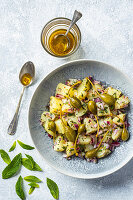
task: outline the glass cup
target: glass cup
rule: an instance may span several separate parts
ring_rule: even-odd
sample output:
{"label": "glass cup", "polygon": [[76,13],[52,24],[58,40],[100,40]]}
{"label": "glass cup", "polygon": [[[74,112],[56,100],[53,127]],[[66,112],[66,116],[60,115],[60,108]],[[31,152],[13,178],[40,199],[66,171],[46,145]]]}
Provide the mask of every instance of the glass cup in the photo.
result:
{"label": "glass cup", "polygon": [[70,24],[71,20],[70,19],[59,17],[61,18],[55,18],[48,22],[44,27],[41,34],[41,43],[43,47],[46,51],[47,52],[51,55],[57,57],[66,57],[71,55],[75,52],[76,52],[79,47],[79,46],[81,42],[81,34],[80,30],[76,24],[74,25],[73,26],[70,31],[73,35],[75,40],[75,43],[73,48],[68,54],[64,55],[60,56],[62,55],[57,55],[52,52],[49,46],[49,39],[52,33],[57,30],[62,29],[63,29],[67,30]]}

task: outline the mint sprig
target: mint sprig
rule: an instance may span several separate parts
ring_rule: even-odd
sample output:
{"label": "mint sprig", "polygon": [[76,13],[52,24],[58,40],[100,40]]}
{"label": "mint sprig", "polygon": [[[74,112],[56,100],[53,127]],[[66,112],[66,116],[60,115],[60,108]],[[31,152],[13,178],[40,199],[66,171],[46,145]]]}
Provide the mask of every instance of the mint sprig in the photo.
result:
{"label": "mint sprig", "polygon": [[[12,161],[7,153],[7,152],[2,149],[0,149],[0,154],[4,162],[5,162],[8,164],[6,168],[3,170],[2,174],[2,178],[5,179],[11,178],[13,176],[19,171],[22,165],[26,168],[32,171],[42,171],[41,167],[37,164],[31,156],[27,154],[25,154],[27,158],[22,158],[22,154],[20,153],[14,157]],[[27,184],[30,186],[29,193],[29,195],[32,194],[35,189],[35,188],[39,188],[39,184],[38,183],[42,182],[40,179],[35,176],[31,176],[33,175],[24,177],[24,180],[31,183]],[[47,185],[49,189],[52,196],[56,199],[60,198],[59,197],[59,190],[57,184],[52,180],[48,178],[47,179]],[[21,198],[19,199],[25,200],[25,195],[23,189],[23,179],[20,175],[16,183],[15,188],[17,195]],[[17,140],[17,141],[22,148],[27,150],[31,150],[35,148],[31,146],[23,143],[21,141]],[[16,147],[16,141],[15,141],[9,150],[9,152],[13,151]]]}

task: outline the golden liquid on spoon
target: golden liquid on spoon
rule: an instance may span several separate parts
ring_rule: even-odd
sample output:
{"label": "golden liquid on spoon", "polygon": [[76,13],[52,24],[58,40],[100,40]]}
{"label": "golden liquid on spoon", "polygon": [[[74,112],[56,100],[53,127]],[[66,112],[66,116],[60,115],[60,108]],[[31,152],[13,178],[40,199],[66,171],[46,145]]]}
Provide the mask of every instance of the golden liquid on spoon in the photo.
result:
{"label": "golden liquid on spoon", "polygon": [[62,56],[66,55],[75,48],[76,44],[76,40],[71,32],[68,33],[66,37],[64,34],[65,34],[67,30],[64,29],[60,29],[55,31],[50,35],[49,42],[49,46],[51,50],[54,54],[58,56]]}
{"label": "golden liquid on spoon", "polygon": [[25,86],[28,86],[30,83],[32,79],[32,76],[28,73],[27,73],[23,75],[21,79],[21,83]]}

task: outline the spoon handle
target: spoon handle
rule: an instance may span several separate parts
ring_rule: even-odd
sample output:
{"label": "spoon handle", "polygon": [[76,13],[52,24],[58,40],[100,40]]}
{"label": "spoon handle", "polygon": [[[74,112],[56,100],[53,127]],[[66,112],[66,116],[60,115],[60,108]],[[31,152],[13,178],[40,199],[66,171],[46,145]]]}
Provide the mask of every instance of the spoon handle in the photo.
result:
{"label": "spoon handle", "polygon": [[78,12],[80,11],[75,10],[74,13],[73,18],[67,31],[65,34],[66,37],[68,33],[73,25],[82,17],[82,13]]}
{"label": "spoon handle", "polygon": [[21,102],[24,92],[25,88],[24,86],[20,97],[19,102],[17,106],[17,108],[13,118],[8,128],[8,131],[7,131],[9,135],[14,135],[16,133],[18,121],[18,115]]}

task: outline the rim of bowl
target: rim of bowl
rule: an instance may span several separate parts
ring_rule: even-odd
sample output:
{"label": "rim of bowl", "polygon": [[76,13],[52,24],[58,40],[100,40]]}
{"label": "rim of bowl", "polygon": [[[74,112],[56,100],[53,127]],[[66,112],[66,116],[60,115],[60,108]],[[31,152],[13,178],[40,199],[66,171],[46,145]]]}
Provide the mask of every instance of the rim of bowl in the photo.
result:
{"label": "rim of bowl", "polygon": [[32,141],[36,148],[39,153],[46,162],[50,166],[59,172],[66,175],[74,178],[85,179],[94,179],[106,176],[111,174],[117,171],[126,165],[133,157],[133,155],[129,155],[122,163],[110,170],[105,171],[107,172],[102,172],[98,174],[84,174],[76,175],[72,173],[67,172],[66,170],[64,171],[51,164],[47,159],[45,159],[40,150],[36,146],[34,141],[32,137],[32,135],[30,129],[30,125],[29,120],[30,122],[29,115],[31,107],[32,100],[36,91],[37,91],[39,87],[45,79],[50,77],[51,76],[57,71],[65,67],[67,67],[67,65],[76,62],[93,62],[97,62],[101,64],[108,65],[106,66],[112,68],[120,73],[122,73],[131,84],[133,85],[133,83],[132,79],[129,78],[127,74],[125,74],[120,70],[113,66],[109,64],[105,63],[101,61],[96,60],[82,59],[72,61],[64,63],[66,64],[61,65],[55,69],[46,76],[43,79],[40,83],[35,90],[31,100],[28,112],[28,125],[30,133],[30,134]]}
{"label": "rim of bowl", "polygon": [[72,21],[68,18],[62,17],[56,17],[58,18],[54,18],[47,22],[44,26],[41,32],[41,38],[40,38],[42,46],[47,53],[55,57],[59,58],[63,58],[71,56],[73,54],[78,50],[81,43],[81,32],[77,24],[74,25],[77,27],[77,28],[79,32],[79,43],[76,49],[75,49],[71,52],[69,52],[71,53],[63,56],[58,56],[54,54],[53,54],[46,49],[45,46],[46,45],[43,45],[42,39],[43,31],[48,24],[54,21],[60,19],[64,19],[65,20]]}

